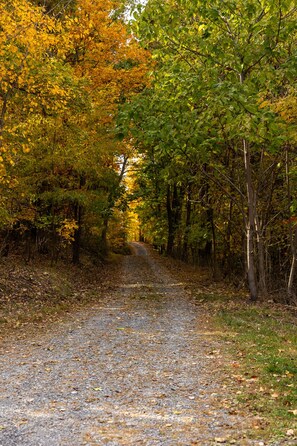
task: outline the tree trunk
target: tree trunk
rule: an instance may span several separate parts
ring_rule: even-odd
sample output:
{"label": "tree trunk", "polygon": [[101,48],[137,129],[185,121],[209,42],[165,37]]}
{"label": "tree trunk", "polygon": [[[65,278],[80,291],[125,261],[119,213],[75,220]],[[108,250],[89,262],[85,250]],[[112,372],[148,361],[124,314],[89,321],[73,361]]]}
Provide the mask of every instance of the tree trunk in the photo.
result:
{"label": "tree trunk", "polygon": [[297,264],[297,226],[295,226],[294,230],[294,234],[293,234],[291,247],[292,255],[292,259],[291,263],[289,279],[288,281],[287,288],[288,302],[291,303],[296,297],[296,295],[294,291],[294,280],[296,272]]}
{"label": "tree trunk", "polygon": [[179,226],[181,218],[181,200],[182,194],[174,183],[172,191],[170,185],[167,186],[167,191],[166,204],[167,210],[168,228],[167,251],[167,255],[174,255],[174,249],[177,230]]}
{"label": "tree trunk", "polygon": [[189,184],[188,187],[187,191],[186,206],[186,221],[184,235],[182,253],[182,259],[186,261],[188,260],[188,245],[189,233],[191,226],[191,219],[192,207],[191,203],[192,191],[191,184]]}
{"label": "tree trunk", "polygon": [[292,201],[291,192],[291,188],[289,172],[290,171],[289,160],[289,155],[288,148],[286,148],[286,156],[285,160],[286,166],[286,172],[287,194],[288,207],[289,225],[289,235],[291,251],[292,258],[291,263],[290,272],[287,287],[287,294],[289,303],[295,300],[296,296],[294,289],[294,280],[296,272],[297,264],[297,228],[296,224],[293,230],[293,225],[291,211],[291,205]]}
{"label": "tree trunk", "polygon": [[217,276],[217,255],[216,236],[215,226],[213,214],[213,209],[211,209],[211,222],[212,240],[212,259],[213,277],[216,278]]}
{"label": "tree trunk", "polygon": [[166,202],[167,214],[168,229],[167,246],[166,251],[168,256],[173,254],[174,240],[174,229],[173,214],[172,207],[171,192],[170,185],[168,185],[167,188]]}
{"label": "tree trunk", "polygon": [[233,202],[234,201],[230,200],[229,207],[229,213],[227,226],[226,233],[225,255],[225,257],[223,260],[224,273],[230,273],[232,266],[231,245],[232,228],[233,210]]}
{"label": "tree trunk", "polygon": [[[251,301],[258,301],[258,293],[256,277],[255,259],[254,244],[254,236],[255,230],[254,226],[255,222],[256,198],[254,194],[253,186],[252,181],[252,173],[251,158],[250,147],[246,139],[243,139],[243,145],[244,165],[246,186],[247,196],[247,206],[248,210],[247,217],[245,222],[246,236],[246,256],[247,272],[248,282],[250,293],[250,297]],[[246,74],[243,70],[240,74],[240,83],[242,84],[245,82]]]}
{"label": "tree trunk", "polygon": [[[74,217],[77,223],[77,228],[74,233],[74,239],[72,247],[73,248],[72,263],[75,264],[79,264],[80,260],[81,239],[82,225],[82,220],[83,208],[82,206],[79,202],[75,204],[74,209]],[[82,189],[86,182],[86,180],[84,176],[80,176],[79,181],[79,189]]]}
{"label": "tree trunk", "polygon": [[255,218],[255,198],[252,183],[251,166],[250,153],[250,149],[248,144],[246,140],[243,140],[244,165],[245,169],[245,174],[247,194],[247,201],[248,213],[246,221],[246,248],[247,246],[246,257],[248,282],[250,293],[250,299],[253,301],[257,301],[258,297],[257,283],[256,278],[255,263],[254,240],[254,236],[255,230],[254,226]]}
{"label": "tree trunk", "polygon": [[265,257],[265,248],[263,230],[260,226],[258,215],[255,215],[255,229],[257,241],[258,254],[258,258],[259,280],[259,285],[260,293],[264,296],[268,295],[267,294],[266,274]]}
{"label": "tree trunk", "polygon": [[266,272],[265,259],[265,252],[263,235],[261,234],[260,233],[258,237],[257,235],[258,254],[259,264],[259,285],[260,293],[264,296],[268,295],[267,294]]}
{"label": "tree trunk", "polygon": [[125,174],[128,161],[128,156],[124,156],[123,162],[121,168],[117,184],[109,192],[107,200],[107,205],[105,210],[105,214],[103,221],[103,226],[101,236],[101,247],[103,255],[106,255],[108,251],[108,247],[107,238],[109,222],[112,215],[112,212],[115,205],[115,201],[117,197],[119,188],[121,184]]}
{"label": "tree trunk", "polygon": [[102,253],[104,256],[107,255],[108,250],[107,237],[108,228],[109,222],[109,217],[105,217],[103,223],[103,227],[101,235],[101,247]]}

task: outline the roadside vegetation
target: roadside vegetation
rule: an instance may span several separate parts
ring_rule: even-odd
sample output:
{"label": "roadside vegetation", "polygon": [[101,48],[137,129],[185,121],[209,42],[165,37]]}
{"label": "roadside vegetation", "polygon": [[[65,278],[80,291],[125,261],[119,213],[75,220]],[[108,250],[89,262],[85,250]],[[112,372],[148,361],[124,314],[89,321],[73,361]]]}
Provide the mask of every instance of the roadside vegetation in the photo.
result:
{"label": "roadside vegetation", "polygon": [[236,389],[236,397],[242,412],[245,408],[263,418],[263,423],[255,427],[260,437],[264,432],[267,438],[271,437],[292,439],[297,438],[297,325],[296,308],[276,304],[271,301],[254,304],[246,304],[246,296],[240,296],[235,292],[225,290],[225,294],[215,291],[210,294],[199,294],[196,298],[197,303],[207,309],[209,313],[213,314],[213,321],[223,339],[227,343],[232,359],[231,365],[225,371],[228,375],[228,380],[231,386]]}

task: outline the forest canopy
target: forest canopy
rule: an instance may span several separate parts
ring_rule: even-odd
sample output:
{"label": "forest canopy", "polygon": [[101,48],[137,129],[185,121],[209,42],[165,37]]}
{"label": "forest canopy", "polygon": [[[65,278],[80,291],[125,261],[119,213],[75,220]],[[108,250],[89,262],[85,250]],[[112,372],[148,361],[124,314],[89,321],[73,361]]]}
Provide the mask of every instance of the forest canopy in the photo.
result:
{"label": "forest canopy", "polygon": [[122,4],[110,0],[42,1],[12,0],[0,2],[0,60],[1,64],[0,83],[0,146],[1,197],[0,220],[3,238],[2,251],[6,253],[10,247],[24,245],[25,255],[28,260],[34,255],[33,250],[50,254],[53,262],[57,259],[66,245],[72,245],[74,263],[79,262],[82,232],[85,245],[104,254],[107,243],[107,230],[112,213],[117,213],[116,206],[120,206],[122,171],[131,148],[128,141],[115,140],[114,122],[119,104],[123,104],[145,87],[148,58],[148,52],[140,48],[138,43],[129,32],[121,17],[116,15],[117,7],[121,12]]}
{"label": "forest canopy", "polygon": [[296,129],[297,107],[296,82],[296,37],[297,9],[294,1],[242,0],[150,0],[146,2],[102,0],[12,0],[0,2],[0,188],[1,254],[5,255],[18,245],[28,261],[37,253],[50,255],[52,262],[71,253],[72,262],[79,263],[82,248],[104,257],[109,247],[116,250],[125,245],[130,228],[140,231],[140,238],[151,243],[161,251],[197,265],[210,267],[214,275],[231,279],[241,285],[248,284],[252,301],[271,292],[283,292],[288,302],[296,302],[297,213]]}
{"label": "forest canopy", "polygon": [[136,195],[142,198],[139,202],[143,236],[167,253],[198,264],[212,266],[214,273],[247,279],[252,301],[272,290],[287,289],[288,299],[294,299],[297,240],[296,211],[296,39],[297,8],[294,1],[261,1],[149,0],[144,7],[139,7],[135,13],[134,29],[143,47],[151,51],[155,66],[151,85],[123,109],[120,124],[132,135],[139,150],[142,167],[137,180]]}

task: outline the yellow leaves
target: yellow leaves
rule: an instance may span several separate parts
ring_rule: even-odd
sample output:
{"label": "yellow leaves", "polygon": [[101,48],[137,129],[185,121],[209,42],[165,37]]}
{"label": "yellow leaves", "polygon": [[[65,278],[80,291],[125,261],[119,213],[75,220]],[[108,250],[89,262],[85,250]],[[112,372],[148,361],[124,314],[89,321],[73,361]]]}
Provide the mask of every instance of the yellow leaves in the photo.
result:
{"label": "yellow leaves", "polygon": [[290,122],[296,122],[297,120],[297,97],[295,96],[288,96],[286,97],[281,99],[275,104],[274,105],[275,111],[277,111],[282,117],[285,121]]}
{"label": "yellow leaves", "polygon": [[[146,85],[146,72],[151,59],[149,53],[140,48],[138,42],[129,35],[124,24],[111,18],[116,4],[109,0],[77,0],[77,7],[73,15],[57,21],[43,13],[41,8],[32,6],[27,0],[12,0],[0,3],[0,107],[4,102],[6,93],[8,98],[7,111],[1,131],[0,181],[10,181],[11,186],[13,177],[18,178],[29,168],[30,164],[46,162],[42,152],[53,148],[51,154],[60,153],[67,158],[71,151],[70,163],[83,164],[89,162],[82,158],[86,153],[93,154],[99,169],[106,169],[99,161],[98,147],[109,155],[115,148],[116,143],[111,143],[113,132],[106,132],[106,127],[110,127],[119,103],[130,97]],[[72,219],[64,219],[60,225],[58,232],[62,239],[68,243],[72,241],[78,224]],[[62,169],[53,173],[57,176],[61,174]],[[61,127],[57,130],[57,122],[61,122]]]}
{"label": "yellow leaves", "polygon": [[75,18],[67,20],[68,31],[73,43],[75,53],[79,60],[76,64],[76,71],[79,76],[87,76],[90,82],[90,92],[94,100],[100,102],[104,108],[108,107],[109,119],[103,118],[109,123],[121,97],[128,97],[136,91],[147,82],[145,77],[150,56],[148,52],[140,48],[139,43],[128,33],[124,23],[111,19],[111,14],[115,7],[114,2],[107,0],[79,0]]}
{"label": "yellow leaves", "polygon": [[58,234],[67,242],[69,243],[73,241],[75,232],[78,228],[78,225],[76,221],[74,220],[68,219],[64,219],[61,226],[57,230]]}
{"label": "yellow leaves", "polygon": [[22,147],[23,153],[29,153],[31,150],[29,146],[27,145],[23,145]]}
{"label": "yellow leaves", "polygon": [[62,89],[59,85],[54,85],[50,87],[50,90],[53,95],[67,96],[66,95],[66,91]]}
{"label": "yellow leaves", "polygon": [[42,13],[41,8],[34,7],[25,0],[9,1],[6,5],[2,4],[0,8],[0,82],[2,91],[6,92],[10,89],[15,87],[30,89],[30,84],[36,76],[40,67],[45,65],[44,60],[45,53],[54,49],[52,48],[60,42],[55,33],[51,32],[55,27],[55,21],[51,18]]}
{"label": "yellow leaves", "polygon": [[265,108],[267,107],[271,109],[275,112],[279,114],[286,122],[297,122],[297,99],[296,92],[293,90],[288,92],[286,96],[281,97],[274,101],[262,98],[260,98],[259,103],[259,108]]}
{"label": "yellow leaves", "polygon": [[16,1],[11,1],[6,5],[1,5],[0,24],[0,40],[2,44],[11,45],[11,54],[24,54],[24,50],[37,52],[49,44],[52,44],[54,40],[54,36],[47,32],[47,29],[53,29],[54,25],[54,20],[48,16],[44,15],[40,8],[34,7],[25,0],[20,0]]}

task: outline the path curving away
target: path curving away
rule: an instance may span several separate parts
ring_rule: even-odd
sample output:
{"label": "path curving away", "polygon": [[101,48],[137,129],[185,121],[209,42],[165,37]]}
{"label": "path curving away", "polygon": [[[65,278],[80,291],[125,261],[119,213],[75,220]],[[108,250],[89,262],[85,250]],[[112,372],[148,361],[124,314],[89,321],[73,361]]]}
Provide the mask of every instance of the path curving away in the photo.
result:
{"label": "path curving away", "polygon": [[99,299],[98,304],[77,314],[69,321],[58,326],[52,331],[15,343],[11,339],[2,349],[0,359],[0,446],[32,446],[131,445],[181,446],[218,444],[218,440],[226,440],[226,444],[246,445],[259,444],[245,437],[244,431],[248,423],[233,411],[225,394],[224,384],[220,382],[221,346],[206,330],[205,321],[206,317],[191,301],[182,284],[167,270],[160,258],[151,254],[143,244],[135,243],[133,247],[134,255],[124,257],[118,275],[115,290]]}

